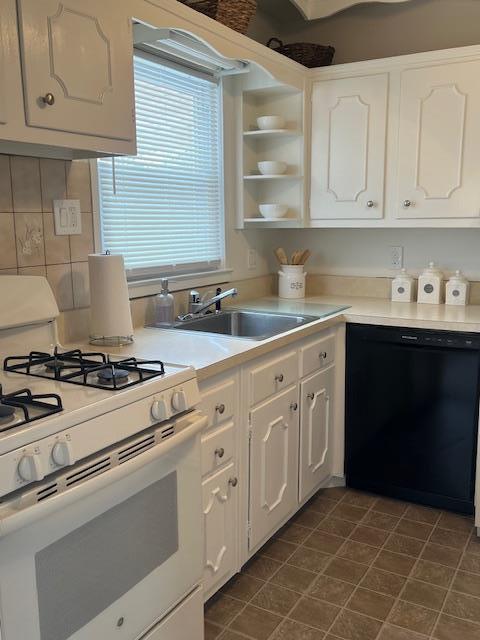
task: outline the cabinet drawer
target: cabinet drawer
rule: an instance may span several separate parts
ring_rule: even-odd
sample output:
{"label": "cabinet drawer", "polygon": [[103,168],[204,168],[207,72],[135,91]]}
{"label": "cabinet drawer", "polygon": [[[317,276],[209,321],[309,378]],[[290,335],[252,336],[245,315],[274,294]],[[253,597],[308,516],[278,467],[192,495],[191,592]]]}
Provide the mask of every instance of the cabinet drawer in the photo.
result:
{"label": "cabinet drawer", "polygon": [[206,475],[215,470],[228,461],[233,457],[234,447],[234,422],[229,422],[224,426],[219,428],[212,432],[207,434],[202,437],[202,475]]}
{"label": "cabinet drawer", "polygon": [[201,405],[202,411],[207,415],[209,422],[209,428],[215,427],[232,418],[235,412],[235,379],[228,379],[225,383],[201,391],[202,398]]}
{"label": "cabinet drawer", "polygon": [[301,376],[302,378],[328,365],[334,361],[335,355],[335,335],[329,335],[308,343],[300,349],[300,356]]}
{"label": "cabinet drawer", "polygon": [[268,361],[251,368],[249,371],[249,383],[251,404],[254,405],[262,401],[272,395],[295,383],[298,377],[298,358],[296,350],[274,359],[269,359]]}

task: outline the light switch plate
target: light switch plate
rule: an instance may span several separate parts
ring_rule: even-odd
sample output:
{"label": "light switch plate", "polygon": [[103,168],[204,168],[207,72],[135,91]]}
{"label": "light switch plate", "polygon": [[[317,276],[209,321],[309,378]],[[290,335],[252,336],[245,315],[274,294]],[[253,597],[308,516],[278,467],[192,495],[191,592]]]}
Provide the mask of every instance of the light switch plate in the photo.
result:
{"label": "light switch plate", "polygon": [[78,235],[82,234],[81,215],[80,200],[71,199],[67,200],[53,200],[55,233],[57,235]]}

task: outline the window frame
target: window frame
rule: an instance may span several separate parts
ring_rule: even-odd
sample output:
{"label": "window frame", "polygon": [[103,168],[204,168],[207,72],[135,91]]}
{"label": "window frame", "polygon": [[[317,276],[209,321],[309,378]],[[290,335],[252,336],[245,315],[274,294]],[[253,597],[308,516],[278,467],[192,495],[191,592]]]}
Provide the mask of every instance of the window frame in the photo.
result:
{"label": "window frame", "polygon": [[[161,288],[161,280],[167,277],[169,281],[169,288],[173,291],[177,291],[190,288],[231,282],[233,270],[228,267],[226,258],[227,228],[226,201],[227,201],[225,171],[227,165],[226,158],[225,139],[226,135],[224,118],[225,98],[222,76],[215,79],[218,85],[219,115],[219,133],[220,199],[220,228],[222,255],[217,268],[206,270],[186,270],[176,274],[174,269],[147,273],[151,269],[145,269],[145,273],[139,273],[140,269],[134,270],[127,270],[127,281],[131,298],[153,295],[159,292]],[[102,228],[100,198],[100,186],[97,159],[90,159],[90,167],[94,232],[94,248],[96,253],[100,253],[105,250],[102,245]],[[146,58],[167,66],[195,76],[205,77],[209,74],[176,63],[157,55],[139,49],[134,51],[134,55]]]}

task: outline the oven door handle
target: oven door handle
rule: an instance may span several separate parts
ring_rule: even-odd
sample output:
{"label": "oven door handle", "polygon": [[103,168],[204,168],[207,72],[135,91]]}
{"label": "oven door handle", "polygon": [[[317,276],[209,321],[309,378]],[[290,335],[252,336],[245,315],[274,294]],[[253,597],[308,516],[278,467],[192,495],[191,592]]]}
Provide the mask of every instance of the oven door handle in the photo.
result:
{"label": "oven door handle", "polygon": [[192,417],[192,422],[180,432],[161,442],[132,459],[84,482],[58,495],[29,507],[19,510],[12,509],[0,518],[0,539],[20,529],[69,506],[73,503],[83,499],[119,481],[167,454],[173,449],[195,437],[208,425],[208,417],[197,412]]}

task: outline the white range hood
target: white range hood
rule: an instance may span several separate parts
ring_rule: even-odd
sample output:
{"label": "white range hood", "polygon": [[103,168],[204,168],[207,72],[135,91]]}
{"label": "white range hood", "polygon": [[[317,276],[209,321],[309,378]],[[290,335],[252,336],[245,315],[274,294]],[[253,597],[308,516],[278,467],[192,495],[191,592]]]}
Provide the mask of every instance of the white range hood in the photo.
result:
{"label": "white range hood", "polygon": [[329,16],[357,4],[364,4],[376,2],[387,3],[393,3],[406,2],[410,0],[290,0],[302,13],[307,20],[312,20]]}

